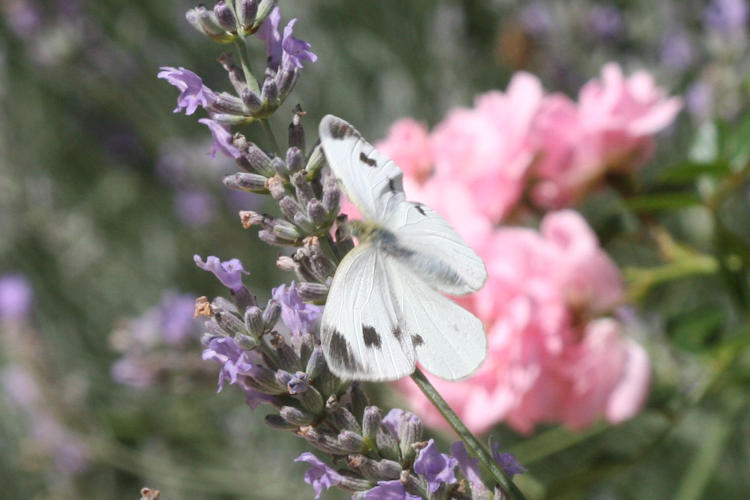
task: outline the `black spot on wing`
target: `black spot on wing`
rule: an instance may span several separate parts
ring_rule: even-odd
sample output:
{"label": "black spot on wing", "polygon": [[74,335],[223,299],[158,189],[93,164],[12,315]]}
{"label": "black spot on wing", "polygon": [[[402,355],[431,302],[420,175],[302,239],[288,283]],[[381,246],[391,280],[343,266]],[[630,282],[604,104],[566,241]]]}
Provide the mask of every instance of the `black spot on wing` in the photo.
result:
{"label": "black spot on wing", "polygon": [[416,210],[425,217],[426,213],[421,204],[417,203],[415,205]]}
{"label": "black spot on wing", "polygon": [[332,120],[330,123],[329,129],[331,136],[335,139],[343,139],[349,137],[361,137],[358,131],[353,127],[347,123],[342,120]]}
{"label": "black spot on wing", "polygon": [[370,347],[374,347],[378,349],[381,347],[381,339],[380,335],[376,332],[375,328],[371,326],[365,326],[363,325],[362,329],[365,346]]}
{"label": "black spot on wing", "polygon": [[395,326],[392,332],[392,334],[396,339],[400,341],[403,333],[399,326]]}
{"label": "black spot on wing", "polygon": [[362,368],[360,364],[354,357],[348,342],[336,329],[332,331],[329,347],[331,357],[333,362],[341,365],[348,370],[354,372],[362,371]]}
{"label": "black spot on wing", "polygon": [[359,157],[360,161],[370,167],[377,167],[377,161],[373,159],[368,157],[364,152],[360,152],[360,156]]}
{"label": "black spot on wing", "polygon": [[415,347],[420,346],[424,344],[424,340],[422,336],[418,334],[414,335],[412,335],[412,343]]}
{"label": "black spot on wing", "polygon": [[393,193],[397,192],[396,191],[396,187],[395,184],[394,179],[390,178],[388,180],[389,190]]}

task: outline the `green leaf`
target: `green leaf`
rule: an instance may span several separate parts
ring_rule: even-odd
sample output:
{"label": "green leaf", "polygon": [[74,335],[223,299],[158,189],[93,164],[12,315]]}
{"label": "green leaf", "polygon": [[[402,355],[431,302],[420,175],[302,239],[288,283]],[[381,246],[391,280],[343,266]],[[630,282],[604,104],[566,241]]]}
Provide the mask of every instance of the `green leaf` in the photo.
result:
{"label": "green leaf", "polygon": [[675,344],[685,350],[693,352],[702,352],[714,346],[721,334],[725,321],[725,312],[718,307],[713,307],[709,305],[696,310],[692,310],[672,316],[666,321],[666,331]]}
{"label": "green leaf", "polygon": [[630,198],[625,200],[626,206],[637,212],[649,212],[676,209],[684,208],[702,204],[702,199],[697,194],[689,192],[672,192],[668,193],[657,193],[644,195]]}
{"label": "green leaf", "polygon": [[658,181],[665,184],[681,184],[694,181],[699,177],[704,175],[721,178],[731,173],[731,169],[728,163],[722,162],[712,162],[708,163],[702,162],[686,162],[671,166],[665,169],[659,174]]}

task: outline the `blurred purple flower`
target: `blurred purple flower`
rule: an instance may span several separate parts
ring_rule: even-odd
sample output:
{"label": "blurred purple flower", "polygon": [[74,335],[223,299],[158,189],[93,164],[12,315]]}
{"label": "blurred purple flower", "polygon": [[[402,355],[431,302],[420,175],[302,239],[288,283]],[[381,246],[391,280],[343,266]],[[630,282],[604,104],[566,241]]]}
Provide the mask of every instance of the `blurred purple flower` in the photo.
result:
{"label": "blurred purple flower", "polygon": [[528,33],[535,36],[542,36],[547,34],[553,29],[553,21],[548,6],[540,1],[534,1],[522,7],[520,14],[521,23]]}
{"label": "blurred purple flower", "polygon": [[199,227],[212,221],[215,216],[215,204],[214,200],[206,190],[200,189],[181,189],[176,192],[175,198],[176,212],[179,218],[187,225]]}
{"label": "blurred purple flower", "polygon": [[359,500],[421,500],[421,497],[409,494],[405,489],[402,483],[396,479],[391,481],[379,481],[378,486],[363,492],[358,493],[353,497]]}
{"label": "blurred purple flower", "polygon": [[154,368],[147,366],[143,358],[135,354],[128,354],[114,362],[110,368],[110,375],[114,381],[120,384],[125,385],[139,389],[144,389],[150,386],[155,382],[156,376]]}
{"label": "blurred purple flower", "polygon": [[427,479],[430,493],[433,493],[439,489],[442,484],[454,484],[457,480],[455,474],[455,469],[459,462],[454,457],[439,452],[437,447],[434,442],[434,439],[430,439],[427,446],[422,449],[414,463],[414,471]]}
{"label": "blurred purple flower", "polygon": [[684,95],[687,111],[696,118],[704,119],[710,117],[713,111],[713,90],[711,86],[705,82],[697,81],[689,86]]}
{"label": "blurred purple flower", "polygon": [[214,92],[203,84],[202,79],[195,73],[182,67],[178,68],[170,67],[162,67],[157,77],[165,80],[176,87],[181,91],[177,101],[177,106],[174,110],[175,114],[185,108],[185,115],[192,115],[199,105],[205,108],[216,99]]}
{"label": "blurred purple flower", "polygon": [[302,61],[316,62],[318,56],[311,51],[311,44],[305,41],[296,38],[292,36],[293,28],[297,21],[296,17],[288,23],[284,30],[282,45],[284,52],[282,58],[282,65],[284,69],[303,68]]}
{"label": "blurred purple flower", "polygon": [[271,12],[267,18],[263,22],[258,29],[255,34],[264,41],[266,47],[266,51],[268,59],[268,65],[274,69],[276,69],[281,61],[282,53],[282,42],[279,30],[281,16],[279,7],[277,6]]}
{"label": "blurred purple flower", "polygon": [[480,497],[483,492],[489,494],[489,491],[482,480],[478,463],[478,459],[470,457],[463,442],[459,441],[452,444],[450,448],[451,454],[456,459],[464,477],[468,480],[472,490],[472,494],[474,498]]}
{"label": "blurred purple flower", "polygon": [[661,47],[660,58],[663,64],[667,67],[678,71],[685,70],[693,62],[695,55],[694,50],[689,37],[683,32],[674,32],[668,34],[663,38]]}
{"label": "blurred purple flower", "polygon": [[232,338],[224,337],[218,337],[210,340],[209,344],[204,350],[202,356],[202,360],[213,360],[219,362],[222,366],[219,376],[218,387],[218,392],[222,391],[224,382],[228,380],[230,384],[234,384],[238,382],[238,376],[251,375],[256,372],[255,361],[251,359],[251,353],[242,350]]}
{"label": "blurred purple flower", "polygon": [[490,435],[489,444],[493,458],[496,462],[510,478],[517,474],[521,474],[527,472],[527,469],[518,462],[513,454],[509,453],[500,453],[500,444]]}
{"label": "blurred purple flower", "polygon": [[4,2],[0,3],[4,11],[9,26],[15,34],[21,38],[28,39],[32,38],[38,33],[42,26],[42,17],[39,8],[31,2],[22,0],[14,2]]}
{"label": "blurred purple flower", "polygon": [[316,492],[315,499],[319,498],[324,488],[328,489],[339,484],[342,480],[342,476],[333,469],[321,461],[313,454],[309,452],[304,452],[293,461],[298,462],[307,462],[312,466],[305,473],[304,479],[306,483],[311,485]]}
{"label": "blurred purple flower", "polygon": [[618,37],[622,32],[624,27],[621,13],[619,9],[612,5],[596,5],[591,8],[588,17],[588,27],[597,37],[605,39]]}
{"label": "blurred purple flower", "polygon": [[0,319],[8,319],[17,320],[28,316],[33,299],[33,292],[31,286],[26,278],[20,274],[13,273],[0,276]]}
{"label": "blurred purple flower", "polygon": [[233,143],[233,136],[229,130],[223,125],[209,118],[202,118],[197,121],[207,126],[210,130],[213,136],[214,140],[210,153],[211,157],[215,156],[216,151],[219,150],[227,156],[235,159],[239,159],[242,157],[242,153]]}
{"label": "blurred purple flower", "polygon": [[704,10],[704,21],[709,28],[722,33],[729,34],[733,34],[744,29],[748,20],[748,7],[745,0],[712,0]]}
{"label": "blurred purple flower", "polygon": [[190,294],[176,294],[172,292],[166,292],[163,296],[159,307],[160,309],[162,337],[165,343],[171,345],[176,345],[181,343],[190,338],[195,329],[196,322],[194,318],[195,301],[196,297]]}
{"label": "blurred purple flower", "polygon": [[281,307],[281,319],[294,336],[299,336],[307,332],[313,332],[315,323],[322,314],[323,308],[315,305],[303,302],[298,293],[294,281],[289,285],[284,284],[277,287],[272,290],[272,297],[280,303]]}
{"label": "blurred purple flower", "polygon": [[194,257],[194,261],[198,267],[206,271],[212,272],[226,287],[233,291],[237,291],[243,287],[242,280],[242,274],[250,274],[244,270],[241,261],[235,258],[227,261],[220,261],[220,259],[214,256],[208,256],[204,263],[197,253]]}

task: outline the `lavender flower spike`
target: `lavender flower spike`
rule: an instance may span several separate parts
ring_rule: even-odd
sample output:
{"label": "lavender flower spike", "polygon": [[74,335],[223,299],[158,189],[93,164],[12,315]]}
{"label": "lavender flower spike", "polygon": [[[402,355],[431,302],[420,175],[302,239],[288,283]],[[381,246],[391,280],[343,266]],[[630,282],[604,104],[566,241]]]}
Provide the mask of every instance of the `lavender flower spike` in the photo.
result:
{"label": "lavender flower spike", "polygon": [[315,499],[318,499],[322,493],[323,488],[328,489],[341,483],[342,479],[341,475],[321,461],[313,454],[309,452],[304,452],[293,461],[298,462],[307,462],[312,466],[306,472],[304,478],[305,482],[311,485],[316,492]]}
{"label": "lavender flower spike", "polygon": [[363,492],[355,494],[352,498],[359,500],[421,500],[421,497],[409,494],[405,489],[402,483],[396,479],[391,481],[382,481],[378,482],[378,486]]}
{"label": "lavender flower spike", "polygon": [[233,143],[233,137],[229,130],[223,125],[209,118],[203,118],[198,120],[198,122],[208,126],[213,136],[214,140],[210,153],[211,157],[215,156],[216,151],[219,150],[227,156],[236,159],[240,159],[242,156],[242,152]]}
{"label": "lavender flower spike", "polygon": [[458,464],[457,459],[449,455],[440,453],[433,439],[430,439],[427,446],[421,450],[418,457],[414,463],[414,471],[427,479],[430,493],[433,493],[439,489],[442,484],[453,484],[457,481],[455,473],[455,469]]}
{"label": "lavender flower spike", "polygon": [[182,67],[178,68],[170,67],[162,67],[157,77],[165,80],[176,87],[181,91],[177,101],[177,106],[174,110],[175,114],[185,108],[185,115],[192,115],[199,105],[205,108],[217,98],[214,92],[203,84],[202,79],[195,73]]}
{"label": "lavender flower spike", "polygon": [[288,23],[284,30],[282,45],[284,52],[282,59],[282,65],[285,69],[302,68],[302,60],[313,62],[317,61],[317,55],[310,51],[311,45],[307,42],[293,37],[292,32],[297,19],[295,18]]}
{"label": "lavender flower spike", "polygon": [[493,458],[509,477],[512,477],[517,474],[521,474],[527,472],[527,469],[518,462],[513,454],[509,453],[500,453],[499,449],[501,445],[490,436],[489,443]]}
{"label": "lavender flower spike", "polygon": [[215,256],[209,256],[204,263],[200,256],[196,254],[194,260],[197,266],[203,270],[211,272],[227,287],[234,291],[238,291],[243,287],[242,280],[242,274],[249,274],[244,269],[239,259],[233,259],[222,262]]}

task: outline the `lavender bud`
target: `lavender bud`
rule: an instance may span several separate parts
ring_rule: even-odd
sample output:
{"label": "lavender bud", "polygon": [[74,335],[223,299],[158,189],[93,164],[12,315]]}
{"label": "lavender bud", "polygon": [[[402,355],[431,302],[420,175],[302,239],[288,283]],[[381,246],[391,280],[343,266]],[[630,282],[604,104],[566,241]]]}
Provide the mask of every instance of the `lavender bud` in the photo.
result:
{"label": "lavender bud", "polygon": [[256,303],[255,298],[245,286],[243,286],[236,290],[231,290],[231,294],[235,304],[239,311],[245,310],[249,307],[254,306]]}
{"label": "lavender bud", "polygon": [[235,340],[238,345],[242,350],[249,351],[254,349],[259,345],[256,339],[250,336],[242,334],[235,335]]}
{"label": "lavender bud", "polygon": [[375,484],[370,481],[342,474],[341,473],[341,482],[337,486],[340,488],[350,492],[359,492],[367,490],[372,488]]}
{"label": "lavender bud", "polygon": [[265,418],[265,423],[271,427],[278,430],[296,430],[298,426],[288,423],[282,416],[278,415],[267,415]]}
{"label": "lavender bud", "polygon": [[322,200],[323,206],[329,214],[338,214],[340,207],[341,192],[337,182],[333,175],[326,178],[324,183]]}
{"label": "lavender bud", "polygon": [[215,319],[213,317],[208,320],[204,322],[204,328],[206,332],[216,337],[225,337],[229,335],[221,329]]}
{"label": "lavender bud", "polygon": [[276,220],[273,229],[273,234],[279,238],[286,241],[285,245],[293,245],[302,236],[298,229],[294,225],[282,220]]}
{"label": "lavender bud", "polygon": [[322,372],[326,366],[325,356],[324,355],[321,346],[316,346],[313,350],[307,362],[307,365],[305,370],[309,375],[311,380],[315,380]]}
{"label": "lavender bud", "polygon": [[278,0],[260,0],[260,2],[257,9],[257,13],[254,24],[255,26],[259,26],[268,16],[276,5]]}
{"label": "lavender bud", "polygon": [[305,214],[301,212],[299,212],[294,215],[293,221],[295,225],[301,229],[306,233],[312,233],[315,231],[315,227],[311,219]]}
{"label": "lavender bud", "polygon": [[397,462],[389,460],[384,460],[376,461],[362,455],[350,455],[347,460],[347,464],[352,468],[360,472],[365,478],[375,480],[394,480],[400,478],[402,471],[401,465]]}
{"label": "lavender bud", "polygon": [[300,402],[304,408],[316,415],[320,414],[323,410],[324,406],[324,402],[320,393],[313,386],[309,386],[307,390],[303,392],[294,395]]}
{"label": "lavender bud", "polygon": [[237,4],[237,11],[240,23],[245,29],[250,27],[254,24],[258,8],[259,0],[239,0]]}
{"label": "lavender bud", "polygon": [[[267,188],[274,199],[278,201],[288,195],[285,189],[283,179],[277,175],[276,175],[268,179],[267,184]],[[277,158],[272,159],[272,164],[275,168]]]}
{"label": "lavender bud", "polygon": [[325,452],[337,455],[347,454],[347,452],[342,450],[340,445],[336,436],[329,433],[320,432],[314,427],[308,425],[301,427],[297,432],[297,434],[313,446]]}
{"label": "lavender bud", "polygon": [[205,346],[209,345],[211,341],[217,338],[217,336],[209,332],[204,332],[201,336],[200,341],[201,345]]}
{"label": "lavender bud", "polygon": [[316,253],[311,257],[310,262],[313,272],[319,277],[321,281],[325,281],[329,277],[333,276],[337,267],[330,259],[323,255]]}
{"label": "lavender bud", "polygon": [[281,314],[281,307],[278,301],[272,299],[268,301],[268,302],[264,311],[263,312],[262,317],[264,325],[264,330],[269,330],[273,329],[277,322]]}
{"label": "lavender bud", "polygon": [[278,87],[275,81],[271,78],[267,78],[264,82],[261,91],[261,100],[274,108],[277,104],[278,96]]}
{"label": "lavender bud", "polygon": [[[300,359],[295,351],[285,340],[281,335],[275,334],[271,340],[271,346],[274,353],[276,355],[277,361],[282,370],[297,371],[300,366]],[[287,381],[284,385],[286,387],[289,382]]]}
{"label": "lavender bud", "polygon": [[[217,121],[227,122],[229,124],[240,124],[245,121],[247,113],[247,109],[242,100],[237,97],[226,92],[220,92],[211,103],[210,108],[212,118]],[[222,114],[227,115],[225,118],[221,118]]]}
{"label": "lavender bud", "polygon": [[263,105],[263,102],[259,96],[249,89],[245,88],[245,89],[241,91],[240,96],[243,103],[251,114],[255,113],[261,109]]}
{"label": "lavender bud", "polygon": [[312,222],[317,226],[324,226],[329,219],[329,216],[323,205],[318,199],[313,199],[308,202],[306,207],[308,215]]}
{"label": "lavender bud", "polygon": [[237,94],[241,96],[244,91],[247,90],[247,85],[243,71],[239,66],[235,64],[233,56],[231,53],[222,53],[217,59],[217,60],[227,72],[230,81]]}
{"label": "lavender bud", "polygon": [[400,453],[399,444],[388,429],[387,429],[382,425],[377,429],[376,436],[376,447],[381,456],[388,459],[396,461],[400,461],[401,457]]}
{"label": "lavender bud", "polygon": [[233,314],[227,311],[219,309],[221,310],[215,310],[214,317],[221,329],[231,336],[233,336],[237,333],[247,333],[244,324]]}
{"label": "lavender bud", "polygon": [[280,256],[276,262],[277,267],[281,270],[287,272],[296,272],[298,265],[294,261],[292,257],[286,256]]}
{"label": "lavender bud", "polygon": [[299,347],[299,355],[301,360],[306,363],[311,355],[315,346],[315,336],[311,333],[306,332],[302,332],[298,339]]}
{"label": "lavender bud", "polygon": [[278,92],[282,100],[292,91],[298,79],[299,73],[299,68],[281,68],[275,76],[275,80],[278,90]]}
{"label": "lavender bud", "polygon": [[255,337],[259,337],[265,332],[263,317],[263,312],[258,306],[252,306],[247,309],[244,316],[245,324],[250,334]]}
{"label": "lavender bud", "polygon": [[305,169],[310,177],[314,177],[322,168],[325,165],[326,161],[321,145],[317,144],[311,153],[307,163]]}
{"label": "lavender bud", "polygon": [[328,286],[318,283],[304,282],[297,285],[297,290],[301,299],[306,302],[311,302],[322,303],[326,299],[328,292]]}
{"label": "lavender bud", "polygon": [[257,193],[267,193],[268,191],[266,185],[267,178],[261,175],[250,173],[239,172],[234,174],[228,175],[223,178],[223,183],[225,187],[240,191],[245,191]]}
{"label": "lavender bud", "polygon": [[289,406],[283,406],[280,410],[280,416],[286,421],[298,427],[311,424],[315,420],[315,416],[308,412]]}
{"label": "lavender bud", "polygon": [[399,445],[402,457],[404,461],[409,462],[414,459],[416,452],[411,445],[421,440],[422,434],[422,423],[420,419],[412,414],[405,413],[402,417],[398,430],[399,441]]}
{"label": "lavender bud", "polygon": [[214,14],[217,19],[220,26],[225,30],[231,32],[236,32],[237,26],[235,15],[231,7],[222,0],[220,0],[214,7]]}
{"label": "lavender bud", "polygon": [[301,208],[295,199],[291,196],[284,196],[279,202],[279,207],[282,214],[290,221],[294,220],[295,215],[300,212]]}
{"label": "lavender bud", "polygon": [[307,180],[305,171],[298,171],[302,166],[302,156],[298,149],[294,148],[289,148],[287,155],[287,162],[290,166],[290,170],[294,169],[296,172],[291,176],[291,181],[295,188],[296,195],[299,202],[302,206],[306,206],[311,200],[315,199],[312,184]]}
{"label": "lavender bud", "polygon": [[291,378],[287,383],[287,387],[288,391],[291,395],[300,394],[309,390],[310,388],[310,378],[308,374],[304,372],[297,371]]}
{"label": "lavender bud", "polygon": [[248,229],[253,226],[260,225],[264,227],[269,226],[267,222],[268,216],[252,211],[240,211],[239,214],[243,228]]}
{"label": "lavender bud", "polygon": [[244,150],[244,157],[252,169],[256,172],[266,177],[270,177],[274,175],[274,169],[271,158],[261,149],[256,145],[250,142]]}
{"label": "lavender bud", "polygon": [[291,147],[287,149],[286,158],[286,163],[290,172],[293,173],[299,172],[303,169],[304,165],[304,156],[301,151],[301,150],[296,147]]}
{"label": "lavender bud", "polygon": [[[294,108],[291,122],[288,129],[288,143],[290,148],[295,147],[301,151],[305,151],[305,139],[304,130],[301,124],[301,117],[306,113],[298,103]],[[279,86],[280,90],[282,87],[280,84]]]}
{"label": "lavender bud", "polygon": [[342,430],[338,436],[338,441],[342,449],[347,451],[349,453],[358,453],[365,449],[365,440],[358,434],[348,430]]}
{"label": "lavender bud", "polygon": [[212,11],[207,10],[205,6],[200,5],[200,6],[189,10],[186,14],[187,21],[195,28],[202,33],[217,41],[224,41],[228,37],[223,27],[219,24],[218,20]]}
{"label": "lavender bud", "polygon": [[211,307],[213,311],[220,310],[225,310],[236,314],[240,314],[238,310],[234,304],[223,297],[220,296],[213,299],[211,303]]}
{"label": "lavender bud", "polygon": [[266,393],[275,395],[287,393],[286,385],[278,383],[276,376],[276,372],[264,366],[255,366],[252,377],[246,377],[246,383],[254,388]]}
{"label": "lavender bud", "polygon": [[380,427],[382,419],[382,413],[379,407],[375,406],[367,406],[363,412],[362,427],[362,432],[365,439],[374,442],[377,434],[377,432]]}
{"label": "lavender bud", "polygon": [[267,244],[277,246],[293,246],[297,244],[296,240],[294,239],[282,237],[276,234],[274,231],[265,229],[260,231],[259,231],[258,235],[260,240]]}
{"label": "lavender bud", "polygon": [[360,426],[356,419],[349,410],[342,406],[338,406],[329,411],[328,421],[338,430],[348,430],[352,432],[359,432]]}
{"label": "lavender bud", "polygon": [[350,392],[353,414],[359,418],[363,415],[364,410],[369,404],[368,398],[362,390],[359,382],[354,382],[351,384],[351,388]]}

